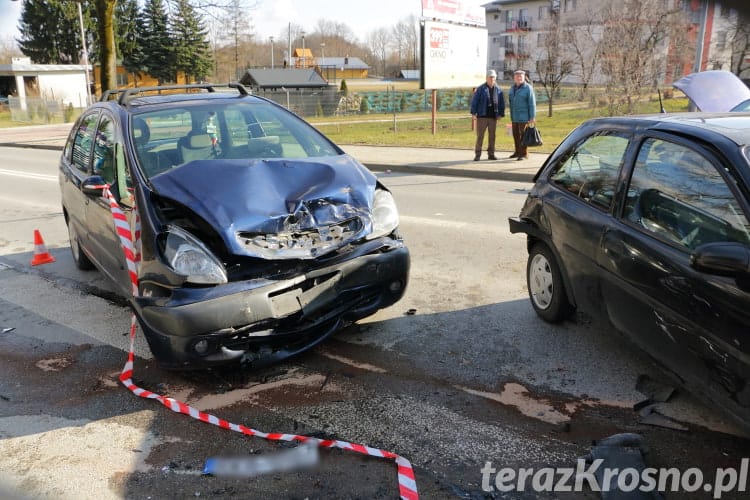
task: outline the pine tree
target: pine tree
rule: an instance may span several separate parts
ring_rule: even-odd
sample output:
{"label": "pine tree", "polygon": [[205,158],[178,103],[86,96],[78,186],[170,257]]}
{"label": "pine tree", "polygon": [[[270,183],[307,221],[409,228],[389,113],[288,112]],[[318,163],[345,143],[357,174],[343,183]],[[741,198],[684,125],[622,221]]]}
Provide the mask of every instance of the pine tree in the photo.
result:
{"label": "pine tree", "polygon": [[175,0],[175,13],[172,19],[172,27],[175,70],[184,72],[186,83],[195,80],[203,80],[213,70],[213,60],[210,45],[207,39],[207,31],[201,17],[187,0]]}
{"label": "pine tree", "polygon": [[74,3],[57,0],[26,0],[23,4],[19,26],[21,37],[17,40],[21,52],[28,57],[35,63],[42,64],[79,64],[81,60],[80,30],[77,15],[77,9]]}
{"label": "pine tree", "polygon": [[140,12],[138,6],[137,0],[122,0],[117,3],[116,12],[116,34],[117,52],[122,61],[123,66],[128,72],[136,74],[144,70],[144,65],[143,61],[144,57],[138,35],[138,23]]}
{"label": "pine tree", "polygon": [[169,28],[168,18],[163,0],[147,0],[141,14],[137,32],[143,53],[142,66],[147,73],[158,79],[160,85],[165,82],[174,82],[176,72],[174,62],[173,40]]}

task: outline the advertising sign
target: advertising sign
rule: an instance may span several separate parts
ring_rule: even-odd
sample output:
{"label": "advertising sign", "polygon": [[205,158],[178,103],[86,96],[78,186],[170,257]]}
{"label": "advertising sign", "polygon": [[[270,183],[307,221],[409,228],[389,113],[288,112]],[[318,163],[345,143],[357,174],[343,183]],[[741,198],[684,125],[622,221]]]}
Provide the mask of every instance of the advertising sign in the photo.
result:
{"label": "advertising sign", "polygon": [[482,26],[486,26],[485,15],[485,11],[483,7],[474,5],[469,5],[465,2],[458,0],[422,0],[422,16],[427,19],[431,19],[471,25]]}
{"label": "advertising sign", "polygon": [[487,30],[483,28],[430,21],[425,21],[424,25],[422,45],[424,49],[423,60],[423,89],[438,89],[468,87],[476,86],[484,81],[487,61]]}

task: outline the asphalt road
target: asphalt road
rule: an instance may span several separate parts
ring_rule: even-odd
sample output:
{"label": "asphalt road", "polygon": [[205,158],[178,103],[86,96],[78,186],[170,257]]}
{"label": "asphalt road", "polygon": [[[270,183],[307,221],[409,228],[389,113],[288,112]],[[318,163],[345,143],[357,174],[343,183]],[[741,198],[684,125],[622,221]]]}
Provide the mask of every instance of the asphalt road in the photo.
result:
{"label": "asphalt road", "polygon": [[[384,173],[379,177],[394,193],[402,215],[401,228],[412,254],[411,282],[403,301],[345,330],[324,345],[300,357],[261,371],[219,370],[188,373],[168,373],[155,366],[139,334],[134,379],[140,386],[171,396],[230,421],[268,432],[294,433],[360,443],[398,453],[413,462],[420,494],[425,498],[599,498],[599,493],[506,493],[482,491],[482,469],[488,461],[495,467],[571,466],[590,450],[591,441],[621,432],[639,432],[651,450],[648,461],[654,467],[700,468],[711,481],[715,467],[736,467],[750,446],[740,429],[682,392],[657,408],[660,413],[674,418],[686,431],[646,424],[631,407],[645,397],[634,388],[639,374],[665,380],[660,370],[606,327],[579,313],[574,320],[554,327],[537,319],[528,302],[525,286],[525,241],[507,232],[507,217],[518,213],[529,185],[511,182]],[[273,473],[250,479],[230,479],[200,474],[207,457],[272,457],[291,446],[243,436],[171,412],[152,401],[137,398],[116,382],[125,360],[129,311],[98,273],[76,271],[71,259],[56,186],[56,152],[0,147],[0,498],[4,488],[20,497],[73,499],[92,498],[393,498],[397,496],[396,467],[392,462],[335,450],[320,450],[320,464],[312,470]],[[33,230],[39,228],[56,263],[30,266]],[[671,492],[668,498],[695,498],[694,492]],[[737,492],[721,498],[742,498]]]}

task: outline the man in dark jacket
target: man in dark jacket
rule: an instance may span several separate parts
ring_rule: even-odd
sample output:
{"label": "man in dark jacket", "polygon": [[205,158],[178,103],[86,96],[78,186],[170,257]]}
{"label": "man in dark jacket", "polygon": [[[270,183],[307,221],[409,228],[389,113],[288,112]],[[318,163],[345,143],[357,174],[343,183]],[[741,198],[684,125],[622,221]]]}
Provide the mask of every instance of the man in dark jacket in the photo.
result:
{"label": "man in dark jacket", "polygon": [[476,129],[477,137],[475,145],[475,154],[474,161],[480,161],[485,131],[488,131],[488,142],[487,151],[489,160],[496,160],[495,153],[495,144],[497,121],[498,117],[504,117],[505,113],[505,105],[503,93],[499,86],[496,83],[496,72],[490,69],[487,73],[486,83],[479,86],[474,93],[471,104],[471,115],[476,118]]}

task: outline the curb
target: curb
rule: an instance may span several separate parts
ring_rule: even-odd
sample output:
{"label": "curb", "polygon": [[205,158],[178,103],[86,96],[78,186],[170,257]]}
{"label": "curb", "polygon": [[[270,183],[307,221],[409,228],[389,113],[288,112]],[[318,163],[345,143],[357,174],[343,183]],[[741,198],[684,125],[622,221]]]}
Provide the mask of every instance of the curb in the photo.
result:
{"label": "curb", "polygon": [[536,173],[532,174],[512,172],[481,170],[466,170],[447,167],[414,166],[410,165],[395,165],[371,163],[361,161],[367,168],[374,172],[383,172],[387,173],[391,172],[454,177],[459,177],[492,180],[499,180],[517,182],[533,183],[533,179]]}

